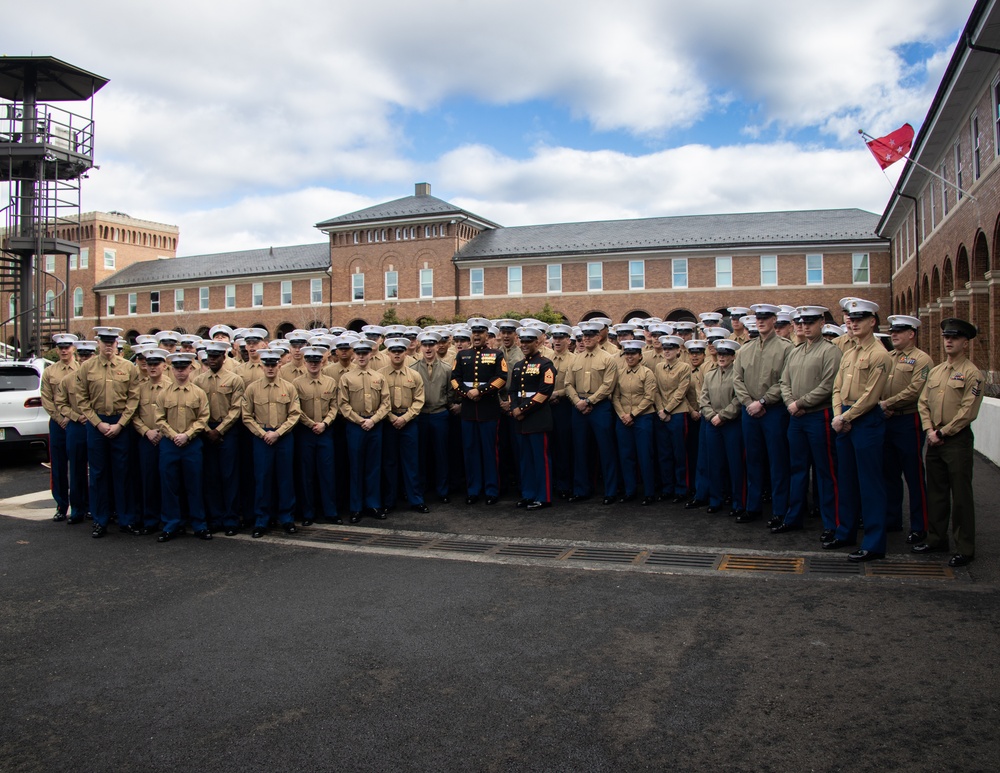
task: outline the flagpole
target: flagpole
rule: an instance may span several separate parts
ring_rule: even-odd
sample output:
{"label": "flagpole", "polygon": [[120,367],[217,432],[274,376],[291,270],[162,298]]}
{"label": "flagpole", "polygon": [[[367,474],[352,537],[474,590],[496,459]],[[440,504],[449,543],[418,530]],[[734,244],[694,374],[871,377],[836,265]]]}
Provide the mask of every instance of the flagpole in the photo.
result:
{"label": "flagpole", "polygon": [[[914,160],[908,154],[901,154],[901,157],[904,158],[915,166],[923,170],[934,177],[938,179],[943,183],[953,188],[973,201],[978,201],[972,194],[953,183],[934,171]],[[874,141],[878,139],[859,129],[857,133],[867,140]]]}

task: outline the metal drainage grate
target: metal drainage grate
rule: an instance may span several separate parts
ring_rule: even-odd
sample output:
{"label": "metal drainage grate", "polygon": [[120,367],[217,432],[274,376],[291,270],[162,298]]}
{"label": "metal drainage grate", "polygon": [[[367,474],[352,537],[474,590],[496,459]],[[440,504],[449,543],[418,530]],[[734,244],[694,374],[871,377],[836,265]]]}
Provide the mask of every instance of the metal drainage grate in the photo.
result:
{"label": "metal drainage grate", "polygon": [[653,551],[643,564],[647,566],[658,566],[684,568],[698,568],[713,569],[719,557],[712,554],[692,553],[657,552]]}
{"label": "metal drainage grate", "polygon": [[942,564],[917,562],[883,563],[879,562],[874,564],[867,564],[866,569],[867,576],[876,577],[936,579],[955,579],[954,571],[949,567]]}
{"label": "metal drainage grate", "polygon": [[434,550],[480,554],[485,553],[496,547],[495,543],[487,543],[468,541],[449,540],[436,542],[428,546],[428,550]]}
{"label": "metal drainage grate", "polygon": [[371,540],[372,533],[339,531],[326,529],[308,528],[300,529],[300,534],[299,539],[306,539],[312,541],[319,541],[331,543],[350,544],[364,544]]}
{"label": "metal drainage grate", "polygon": [[373,546],[397,548],[410,549],[416,549],[425,547],[432,541],[424,538],[410,537],[402,535],[384,535],[371,540],[368,544]]}
{"label": "metal drainage grate", "polygon": [[804,571],[804,558],[798,558],[753,556],[741,556],[725,555],[719,568],[721,570],[758,571],[800,574]]}
{"label": "metal drainage grate", "polygon": [[614,563],[633,563],[642,551],[622,549],[606,548],[576,548],[565,558],[568,560],[581,560]]}
{"label": "metal drainage grate", "polygon": [[844,558],[837,559],[831,558],[809,558],[807,561],[807,570],[809,574],[818,575],[824,574],[833,576],[852,575],[858,575],[862,573],[862,566],[848,561]]}
{"label": "metal drainage grate", "polygon": [[565,547],[512,544],[506,545],[497,551],[496,555],[500,556],[523,557],[537,558],[556,559],[566,551]]}

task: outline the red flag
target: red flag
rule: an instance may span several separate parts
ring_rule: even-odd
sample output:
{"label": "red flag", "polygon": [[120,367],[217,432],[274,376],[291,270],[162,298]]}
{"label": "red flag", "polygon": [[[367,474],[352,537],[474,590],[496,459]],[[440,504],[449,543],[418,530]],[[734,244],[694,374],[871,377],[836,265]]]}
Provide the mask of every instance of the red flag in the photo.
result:
{"label": "red flag", "polygon": [[914,136],[914,129],[909,123],[883,137],[871,140],[866,143],[879,165],[883,170],[905,156],[910,150]]}

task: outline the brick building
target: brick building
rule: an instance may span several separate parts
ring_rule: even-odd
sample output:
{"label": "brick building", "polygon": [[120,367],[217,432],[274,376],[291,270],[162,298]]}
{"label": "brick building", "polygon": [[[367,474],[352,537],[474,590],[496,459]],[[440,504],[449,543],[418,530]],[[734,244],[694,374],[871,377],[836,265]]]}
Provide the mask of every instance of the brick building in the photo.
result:
{"label": "brick building", "polygon": [[972,321],[981,332],[972,345],[972,357],[993,385],[999,382],[1000,358],[1000,162],[1000,12],[995,1],[979,0],[973,10],[914,143],[905,166],[876,231],[891,240],[893,308],[899,313],[918,314],[923,323],[920,345],[939,361],[944,357],[938,326],[943,317],[956,316]]}
{"label": "brick building", "polygon": [[[98,309],[99,298],[94,292],[95,285],[136,263],[160,261],[175,258],[179,236],[179,227],[134,218],[122,213],[89,212],[81,214],[79,225],[59,227],[56,237],[80,244],[79,254],[66,256],[44,255],[44,271],[65,281],[69,302],[70,330],[80,335],[89,336],[92,327],[107,309]],[[50,304],[63,287],[52,277],[46,277],[44,300]],[[14,316],[12,294],[6,293],[0,300],[1,307],[8,312],[3,318]],[[9,332],[3,329],[1,338],[9,343]]]}

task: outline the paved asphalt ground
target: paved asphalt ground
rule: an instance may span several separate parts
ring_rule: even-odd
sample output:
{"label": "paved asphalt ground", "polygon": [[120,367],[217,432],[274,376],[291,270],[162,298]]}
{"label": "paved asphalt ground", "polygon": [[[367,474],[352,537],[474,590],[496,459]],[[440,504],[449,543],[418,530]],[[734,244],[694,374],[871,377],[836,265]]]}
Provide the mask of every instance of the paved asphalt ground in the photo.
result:
{"label": "paved asphalt ground", "polygon": [[[657,574],[584,568],[438,560],[412,554],[380,555],[290,544],[282,535],[270,541],[218,537],[209,544],[186,538],[167,545],[117,534],[91,541],[87,527],[0,516],[0,771],[362,771],[426,770],[997,771],[1000,725],[997,633],[1000,628],[1000,526],[996,518],[1000,471],[979,458],[976,469],[979,528],[977,561],[952,579],[826,578],[759,573]],[[494,507],[437,506],[430,515],[398,514],[378,526],[475,535],[570,539],[760,551],[775,555],[815,553],[819,528],[773,537],[759,524],[739,527],[726,518],[671,507],[639,508],[563,505],[530,517],[507,500]],[[0,499],[45,488],[48,474],[35,457],[0,458]],[[909,561],[899,535],[892,535],[889,561]]]}

